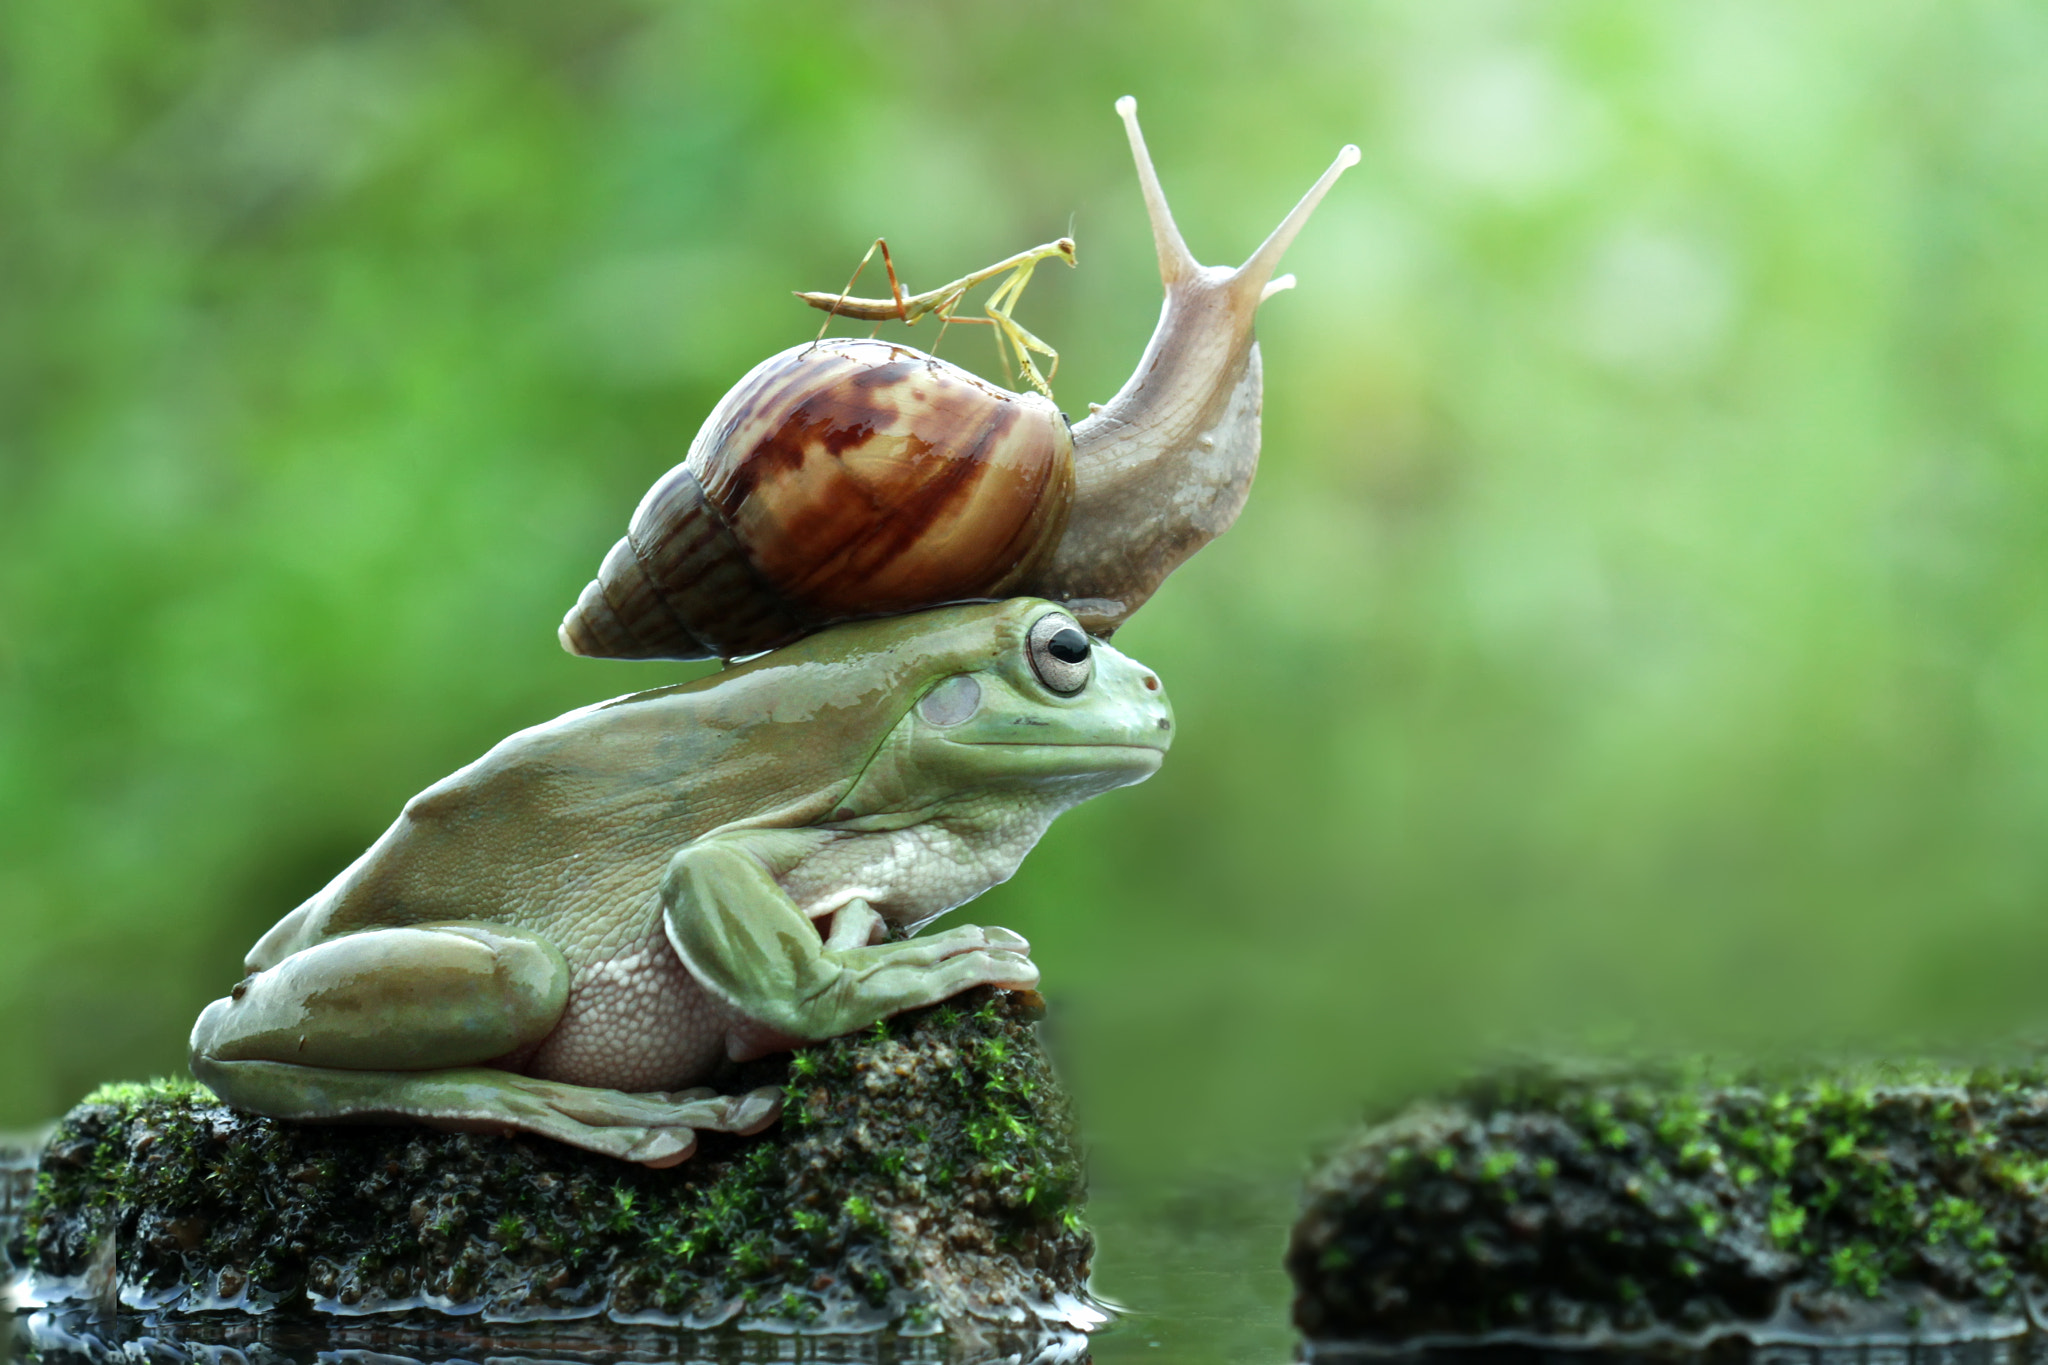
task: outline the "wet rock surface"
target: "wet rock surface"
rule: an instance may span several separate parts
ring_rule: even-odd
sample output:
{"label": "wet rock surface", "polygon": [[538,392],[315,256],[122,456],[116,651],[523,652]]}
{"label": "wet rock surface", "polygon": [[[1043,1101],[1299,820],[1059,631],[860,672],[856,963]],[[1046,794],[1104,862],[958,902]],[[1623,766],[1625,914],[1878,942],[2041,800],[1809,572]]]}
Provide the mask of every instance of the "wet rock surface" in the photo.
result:
{"label": "wet rock surface", "polygon": [[1930,1065],[1855,1067],[1819,1073],[1732,1076],[1687,1063],[1622,1075],[1531,1070],[1478,1082],[1445,1099],[1420,1103],[1358,1135],[1313,1176],[1288,1251],[1296,1325],[1312,1340],[1339,1342],[1691,1340],[1962,1339],[2023,1331],[2039,1275],[2048,1271],[2048,1074],[2035,1064],[1967,1070]]}
{"label": "wet rock surface", "polygon": [[17,1268],[14,1243],[31,1198],[37,1161],[43,1142],[42,1135],[0,1134],[0,1282],[4,1282]]}
{"label": "wet rock surface", "polygon": [[417,1128],[290,1125],[234,1112],[188,1082],[106,1087],[64,1117],[47,1147],[19,1242],[41,1286],[116,1289],[124,1303],[175,1317],[241,1308],[280,1313],[475,1313],[483,1323],[609,1315],[615,1320],[804,1331],[972,1329],[976,1323],[1020,1327],[1090,1318],[1085,1287],[1093,1240],[1078,1218],[1084,1182],[1067,1104],[1036,1038],[1037,997],[982,989],[865,1032],[738,1068],[724,1088],[782,1084],[787,1098],[783,1120],[755,1138],[703,1134],[698,1154],[674,1169],[653,1172],[537,1138],[445,1134]]}

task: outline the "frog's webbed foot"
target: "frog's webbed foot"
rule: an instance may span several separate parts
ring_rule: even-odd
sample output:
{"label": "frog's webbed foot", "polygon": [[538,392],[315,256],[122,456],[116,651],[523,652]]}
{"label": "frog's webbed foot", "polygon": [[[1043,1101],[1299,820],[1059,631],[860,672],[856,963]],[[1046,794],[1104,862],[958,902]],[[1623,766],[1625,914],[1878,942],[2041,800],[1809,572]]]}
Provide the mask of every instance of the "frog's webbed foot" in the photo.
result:
{"label": "frog's webbed foot", "polygon": [[483,1132],[506,1128],[541,1134],[573,1146],[660,1169],[675,1165],[694,1154],[698,1132],[710,1131],[749,1135],[763,1131],[780,1117],[783,1097],[778,1088],[766,1087],[739,1095],[723,1096],[705,1087],[674,1093],[631,1093],[578,1086],[505,1073],[485,1071],[495,1092],[486,1101],[502,1118],[483,1116],[474,1096],[462,1115],[452,1118],[417,1115],[436,1127]]}
{"label": "frog's webbed foot", "polygon": [[231,1105],[275,1118],[300,1121],[417,1122],[447,1131],[536,1134],[596,1153],[657,1168],[672,1166],[692,1156],[701,1130],[752,1134],[772,1125],[780,1115],[782,1094],[770,1087],[731,1097],[698,1092],[633,1094],[538,1079],[488,1067],[449,1068],[419,1072],[356,1071],[253,1060],[223,1062],[194,1053],[193,1073]]}
{"label": "frog's webbed foot", "polygon": [[[663,886],[666,931],[679,956],[701,982],[750,1021],[787,1040],[812,1041],[851,1033],[897,1013],[937,1003],[978,985],[1032,988],[1040,976],[1023,938],[1004,929],[969,925],[897,943],[868,944],[880,917],[860,900],[839,909],[824,940],[757,858],[745,850],[741,835],[701,840],[675,855]],[[758,1052],[753,1040],[736,1034],[731,1047],[736,1058]]]}
{"label": "frog's webbed foot", "polygon": [[520,1112],[515,1128],[543,1134],[568,1144],[656,1168],[674,1166],[694,1154],[698,1132],[710,1131],[749,1135],[763,1131],[780,1117],[783,1098],[779,1088],[765,1087],[739,1095],[723,1096],[705,1087],[676,1093],[627,1093],[498,1073],[515,1096],[506,1108]]}
{"label": "frog's webbed foot", "polygon": [[232,1106],[286,1120],[378,1122],[413,1121],[455,1130],[534,1133],[602,1154],[654,1166],[674,1165],[694,1152],[698,1131],[758,1132],[780,1115],[780,1093],[772,1088],[726,1098],[707,1091],[631,1094],[521,1076],[486,1063],[537,1042],[556,1026],[566,1003],[568,972],[559,952],[540,936],[486,924],[434,924],[350,934],[313,945],[250,977],[203,1012],[192,1034],[192,1073]]}

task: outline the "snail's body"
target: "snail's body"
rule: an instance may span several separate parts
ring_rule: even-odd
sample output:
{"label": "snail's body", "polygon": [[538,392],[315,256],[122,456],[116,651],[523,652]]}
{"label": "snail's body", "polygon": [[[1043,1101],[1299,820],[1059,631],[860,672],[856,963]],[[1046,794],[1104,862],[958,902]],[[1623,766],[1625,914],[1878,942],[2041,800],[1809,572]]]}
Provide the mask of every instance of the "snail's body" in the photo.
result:
{"label": "snail's body", "polygon": [[[733,657],[769,647],[831,622],[955,600],[1025,594],[1063,602],[1090,632],[1107,637],[1144,603],[1175,567],[1234,522],[1258,465],[1261,365],[1252,325],[1261,301],[1293,281],[1272,278],[1280,256],[1357,150],[1349,146],[1255,254],[1236,270],[1199,265],[1180,238],[1127,99],[1120,101],[1152,224],[1166,296],[1159,324],[1130,381],[1068,434],[1046,424],[1058,414],[1037,395],[1010,394],[910,348],[853,341],[792,348],[752,371],[708,419],[685,460],[658,482],[560,630],[565,649],[590,656],[648,658]],[[807,426],[761,396],[769,389],[821,401],[836,388],[852,389],[853,406],[883,398],[891,422],[863,433],[859,421]],[[819,507],[853,505],[863,515],[862,564],[848,563],[846,523],[817,533]],[[834,464],[862,462],[882,434],[896,442],[886,478],[838,477]],[[997,463],[986,458],[983,436],[992,417],[1035,433]],[[974,394],[974,404],[928,403],[918,376],[944,377],[946,390]],[[869,310],[907,312],[902,298],[848,301]],[[777,421],[734,422],[742,407],[772,414]],[[820,497],[827,483],[860,490],[856,496]],[[693,480],[726,495],[699,499]],[[802,296],[818,307],[832,307],[832,295]],[[746,471],[743,486],[716,471]]]}

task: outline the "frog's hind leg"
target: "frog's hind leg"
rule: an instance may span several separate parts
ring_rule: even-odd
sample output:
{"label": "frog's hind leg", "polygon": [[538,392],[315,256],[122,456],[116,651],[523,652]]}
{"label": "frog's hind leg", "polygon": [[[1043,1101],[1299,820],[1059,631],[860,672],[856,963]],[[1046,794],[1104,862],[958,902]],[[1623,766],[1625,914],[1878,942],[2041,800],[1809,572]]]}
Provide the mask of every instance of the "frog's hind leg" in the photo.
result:
{"label": "frog's hind leg", "polygon": [[566,1006],[570,973],[560,951],[537,935],[490,924],[446,923],[358,932],[316,943],[253,975],[203,1012],[192,1033],[193,1074],[231,1105],[285,1120],[417,1121],[460,1130],[532,1132],[611,1156],[655,1166],[673,1165],[692,1154],[697,1130],[757,1132],[780,1112],[773,1091],[734,1097],[624,1093],[521,1076],[488,1064],[527,1051],[554,1030]]}

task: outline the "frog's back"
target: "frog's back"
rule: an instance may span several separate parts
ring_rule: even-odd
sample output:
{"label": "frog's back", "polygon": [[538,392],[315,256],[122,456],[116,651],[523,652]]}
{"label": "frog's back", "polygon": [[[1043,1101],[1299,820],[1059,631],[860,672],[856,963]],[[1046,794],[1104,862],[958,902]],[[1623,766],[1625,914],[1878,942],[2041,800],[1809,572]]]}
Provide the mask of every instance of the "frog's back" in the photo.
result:
{"label": "frog's back", "polygon": [[474,762],[418,794],[367,852],[264,936],[247,957],[248,969],[259,970],[316,941],[361,929],[445,921],[488,921],[546,933],[576,965],[647,932],[665,865],[682,844],[729,823],[797,828],[826,818],[931,674],[934,658],[956,659],[992,640],[988,619],[999,606],[967,606],[839,628],[720,674],[583,708],[511,736]]}
{"label": "frog's back", "polygon": [[602,953],[606,940],[636,933],[635,921],[655,912],[654,896],[667,861],[682,844],[734,820],[799,824],[820,818],[845,787],[845,780],[826,781],[815,765],[785,753],[765,762],[763,750],[781,750],[773,718],[735,718],[730,697],[667,688],[585,708],[511,736],[477,760],[410,799],[397,819],[357,861],[273,929],[251,952],[247,966],[256,971],[315,941],[360,929],[445,921],[489,921],[546,933],[574,960]]}

